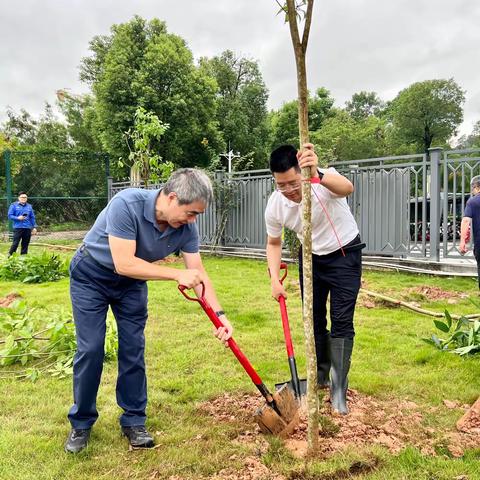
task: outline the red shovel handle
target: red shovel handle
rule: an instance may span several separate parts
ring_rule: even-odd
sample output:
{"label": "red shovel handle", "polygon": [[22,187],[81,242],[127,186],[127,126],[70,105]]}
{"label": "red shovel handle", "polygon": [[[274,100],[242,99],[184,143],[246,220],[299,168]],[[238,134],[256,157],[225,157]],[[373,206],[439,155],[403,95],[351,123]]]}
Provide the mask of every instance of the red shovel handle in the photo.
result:
{"label": "red shovel handle", "polygon": [[[280,305],[281,316],[287,352],[289,358],[294,356],[293,343],[291,337],[289,322],[285,298],[284,296],[280,296],[278,300]],[[280,283],[282,284],[287,275],[288,268],[286,263],[281,262],[279,267],[280,273],[283,269],[285,271],[280,279]],[[270,269],[269,272],[270,275]]]}
{"label": "red shovel handle", "polygon": [[[224,327],[223,322],[219,319],[210,305],[207,301],[204,295],[205,291],[205,286],[202,281],[202,294],[200,298],[191,297],[184,291],[188,288],[183,285],[179,285],[178,288],[183,295],[189,300],[198,302],[200,304],[207,315],[216,328]],[[228,345],[254,383],[258,387],[263,383],[259,376],[246,357],[232,338],[227,341]]]}

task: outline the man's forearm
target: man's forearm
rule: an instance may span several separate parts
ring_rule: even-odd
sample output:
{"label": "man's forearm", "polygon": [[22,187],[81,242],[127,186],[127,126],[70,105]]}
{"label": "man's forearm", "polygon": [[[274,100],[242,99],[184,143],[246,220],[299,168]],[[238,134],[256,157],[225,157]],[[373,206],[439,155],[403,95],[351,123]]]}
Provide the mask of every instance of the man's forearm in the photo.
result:
{"label": "man's forearm", "polygon": [[330,191],[336,195],[343,197],[350,195],[354,190],[353,184],[344,176],[336,173],[325,172],[323,177],[321,181],[321,185],[322,185]]}
{"label": "man's forearm", "polygon": [[115,269],[117,274],[140,280],[177,280],[180,271],[177,269],[154,264],[148,262],[137,257],[133,257],[130,261],[125,261],[118,265],[115,263]]}
{"label": "man's forearm", "polygon": [[281,262],[281,258],[282,248],[281,243],[277,245],[278,244],[273,244],[267,243],[266,250],[268,267],[272,281],[279,281],[279,267]]}
{"label": "man's forearm", "polygon": [[470,223],[471,221],[469,217],[464,217],[462,220],[461,224],[460,241],[461,243],[465,244],[467,241],[468,234],[470,229]]}

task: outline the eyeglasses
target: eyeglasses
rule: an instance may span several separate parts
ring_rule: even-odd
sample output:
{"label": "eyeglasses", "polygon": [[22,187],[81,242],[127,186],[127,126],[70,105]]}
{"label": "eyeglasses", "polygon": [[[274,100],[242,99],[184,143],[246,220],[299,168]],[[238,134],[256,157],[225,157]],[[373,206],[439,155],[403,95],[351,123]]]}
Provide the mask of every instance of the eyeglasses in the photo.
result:
{"label": "eyeglasses", "polygon": [[281,193],[287,193],[285,192],[295,191],[301,188],[303,182],[297,181],[284,185],[277,185],[277,186],[276,190]]}

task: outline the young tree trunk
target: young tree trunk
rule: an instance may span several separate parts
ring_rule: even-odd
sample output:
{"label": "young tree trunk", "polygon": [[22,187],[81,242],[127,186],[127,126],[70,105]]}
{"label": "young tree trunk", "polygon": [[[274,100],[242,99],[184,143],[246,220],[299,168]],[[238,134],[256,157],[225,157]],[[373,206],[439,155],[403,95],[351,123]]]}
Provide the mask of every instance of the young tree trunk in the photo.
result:
{"label": "young tree trunk", "polygon": [[[305,181],[302,186],[303,223],[303,317],[306,346],[307,370],[307,392],[308,426],[307,430],[308,450],[310,454],[318,449],[319,427],[319,415],[316,354],[315,347],[313,322],[312,267],[312,236],[311,213],[311,182]],[[307,10],[303,35],[301,40],[298,32],[297,15],[295,0],[287,0],[287,12],[296,63],[298,92],[298,109],[300,140],[300,148],[309,141],[308,120],[308,91],[307,86],[306,63],[305,59],[309,34],[314,0],[307,0]],[[310,168],[302,169],[302,176],[308,180],[311,176]]]}

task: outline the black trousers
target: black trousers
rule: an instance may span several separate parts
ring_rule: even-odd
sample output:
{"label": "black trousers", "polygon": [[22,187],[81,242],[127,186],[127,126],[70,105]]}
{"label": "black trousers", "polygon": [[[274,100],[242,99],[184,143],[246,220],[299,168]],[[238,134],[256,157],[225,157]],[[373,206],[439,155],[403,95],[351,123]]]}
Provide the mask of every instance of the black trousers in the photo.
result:
{"label": "black trousers", "polygon": [[9,256],[16,252],[17,248],[21,240],[21,254],[23,255],[28,253],[28,247],[30,242],[31,236],[31,228],[15,228],[13,234],[13,241],[9,251]]}
{"label": "black trousers", "polygon": [[[339,252],[322,256],[312,255],[313,311],[314,332],[316,340],[328,334],[327,323],[327,298],[330,293],[330,305],[331,337],[353,338],[355,334],[353,321],[356,302],[361,283],[362,263],[361,248],[354,250],[345,250],[345,257]],[[300,283],[303,299],[303,270],[301,250],[300,249],[299,262]]]}

